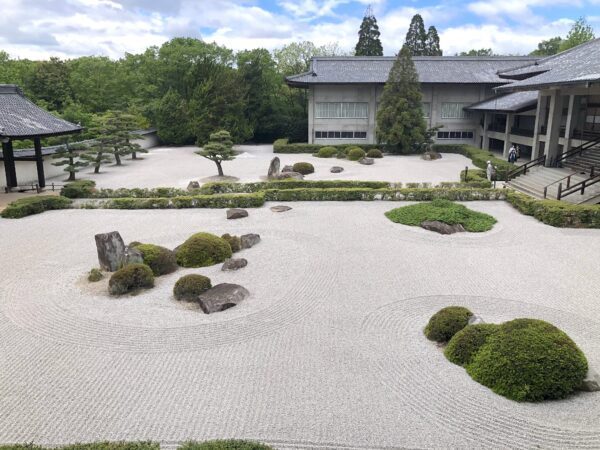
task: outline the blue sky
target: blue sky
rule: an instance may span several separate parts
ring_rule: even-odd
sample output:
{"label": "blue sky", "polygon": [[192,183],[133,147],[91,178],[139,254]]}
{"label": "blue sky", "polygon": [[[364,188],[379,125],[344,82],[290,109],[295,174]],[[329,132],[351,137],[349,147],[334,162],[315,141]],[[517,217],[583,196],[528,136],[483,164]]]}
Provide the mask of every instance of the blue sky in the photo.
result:
{"label": "blue sky", "polygon": [[141,52],[150,45],[159,45],[172,37],[189,36],[216,42],[236,50],[263,47],[273,50],[294,41],[309,40],[318,45],[336,43],[344,51],[351,51],[356,43],[356,34],[364,12],[370,2],[378,20],[385,54],[395,54],[401,46],[412,14],[419,13],[425,18],[426,26],[435,25],[440,33],[442,50],[449,55],[475,48],[490,48],[500,54],[523,54],[535,49],[539,41],[558,35],[564,36],[577,18],[584,16],[600,36],[600,0],[436,0],[418,1],[378,0],[0,0],[2,4],[0,19],[0,48],[15,57],[39,59],[51,56],[70,57],[85,55],[104,55],[117,58],[128,52]]}

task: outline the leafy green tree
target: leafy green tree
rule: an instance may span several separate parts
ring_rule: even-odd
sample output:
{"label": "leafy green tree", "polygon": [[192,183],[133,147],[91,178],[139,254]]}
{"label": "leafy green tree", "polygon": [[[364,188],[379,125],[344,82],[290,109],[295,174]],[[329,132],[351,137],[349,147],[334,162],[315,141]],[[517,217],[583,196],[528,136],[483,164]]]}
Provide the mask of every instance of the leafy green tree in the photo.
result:
{"label": "leafy green tree", "polygon": [[61,111],[63,106],[71,96],[71,92],[69,84],[69,68],[65,62],[55,57],[51,57],[49,61],[45,61],[37,62],[34,69],[29,82],[29,87],[36,100],[42,100],[51,109],[57,111]]}
{"label": "leafy green tree", "polygon": [[559,52],[561,52],[569,49],[589,41],[595,39],[595,35],[593,29],[585,19],[586,18],[581,17],[575,22],[564,40],[561,41],[559,48]]}
{"label": "leafy green tree", "polygon": [[193,136],[190,129],[190,119],[187,105],[182,97],[176,90],[170,89],[162,98],[159,103],[156,111],[154,125],[157,127],[159,139],[166,144],[181,145],[188,144],[193,142]]}
{"label": "leafy green tree", "polygon": [[83,168],[89,166],[89,161],[80,158],[81,152],[86,149],[86,145],[81,143],[71,143],[69,138],[64,140],[64,145],[60,147],[52,157],[52,159],[57,159],[58,161],[51,164],[55,166],[65,166],[63,170],[69,174],[67,181],[74,181],[76,178],[76,173],[80,171]]}
{"label": "leafy green tree", "polygon": [[233,144],[231,136],[229,132],[225,130],[221,130],[210,134],[209,142],[203,146],[200,150],[196,151],[195,153],[214,162],[217,167],[219,176],[224,176],[221,162],[235,159],[236,155],[233,149]]}
{"label": "leafy green tree", "polygon": [[437,30],[435,26],[430,26],[427,33],[425,47],[425,56],[442,56],[443,54],[440,45],[440,39]]}
{"label": "leafy green tree", "polygon": [[491,56],[495,56],[492,49],[490,48],[484,48],[480,49],[472,49],[467,52],[462,52],[457,55],[460,56],[467,56],[476,57],[483,56],[481,57]]}
{"label": "leafy green tree", "polygon": [[546,40],[542,40],[538,45],[537,49],[530,53],[531,56],[549,56],[558,53],[563,39],[559,36]]}
{"label": "leafy green tree", "polygon": [[427,126],[423,116],[422,103],[422,96],[417,72],[412,57],[410,48],[405,45],[399,53],[393,65],[383,91],[377,116],[377,127],[376,134],[378,142],[386,145],[403,153],[418,151],[427,139]]}
{"label": "leafy green tree", "polygon": [[371,8],[369,7],[363,19],[358,33],[359,37],[358,41],[355,47],[355,56],[383,56],[383,48],[380,39],[380,33],[376,18],[373,14]]}
{"label": "leafy green tree", "polygon": [[427,36],[423,19],[420,14],[415,14],[411,20],[405,40],[405,46],[407,46],[413,56],[422,56],[426,54],[426,46]]}

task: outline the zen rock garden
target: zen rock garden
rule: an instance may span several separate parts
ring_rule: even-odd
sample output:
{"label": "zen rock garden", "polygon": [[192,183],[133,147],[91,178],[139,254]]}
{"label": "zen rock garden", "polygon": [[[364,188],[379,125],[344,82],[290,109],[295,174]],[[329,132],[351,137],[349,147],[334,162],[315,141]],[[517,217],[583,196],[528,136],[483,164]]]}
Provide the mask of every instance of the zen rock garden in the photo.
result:
{"label": "zen rock garden", "polygon": [[[222,263],[221,270],[225,272],[241,270],[249,264],[245,258],[232,258],[233,254],[242,250],[251,248],[260,242],[260,236],[253,233],[240,236],[225,234],[220,237],[209,233],[196,233],[175,249],[171,250],[157,245],[133,242],[126,246],[119,232],[114,231],[95,235],[100,270],[95,268],[89,272],[88,281],[97,282],[104,278],[103,272],[111,273],[108,283],[108,293],[114,297],[128,294],[143,295],[143,291],[154,287],[155,278],[175,272],[179,267],[190,268],[200,268]],[[223,283],[212,286],[210,279],[200,274],[188,274],[178,279],[173,288],[174,299],[195,304],[206,314],[220,312],[235,306],[246,299],[250,294],[246,288],[233,283]]]}

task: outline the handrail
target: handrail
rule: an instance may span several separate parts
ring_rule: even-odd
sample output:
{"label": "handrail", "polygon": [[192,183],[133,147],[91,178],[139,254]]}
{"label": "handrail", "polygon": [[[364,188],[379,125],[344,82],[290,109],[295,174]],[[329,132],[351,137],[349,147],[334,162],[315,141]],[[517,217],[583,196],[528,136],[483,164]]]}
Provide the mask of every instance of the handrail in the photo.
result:
{"label": "handrail", "polygon": [[559,188],[557,196],[557,199],[560,200],[565,197],[579,191],[582,196],[585,192],[585,189],[590,186],[599,182],[600,182],[600,174],[596,174],[572,186],[566,190],[562,192],[562,184],[559,184]]}
{"label": "handrail", "polygon": [[521,173],[526,174],[528,169],[541,164],[544,164],[546,159],[546,155],[542,155],[534,160],[532,160],[520,166],[509,172],[507,172],[505,181],[507,182],[511,179],[521,174]]}
{"label": "handrail", "polygon": [[569,151],[564,153],[560,156],[555,159],[554,164],[558,164],[559,162],[564,160],[575,155],[583,153],[583,151],[587,150],[593,147],[597,144],[600,144],[600,137],[586,142],[582,144],[574,149],[569,150]]}
{"label": "handrail", "polygon": [[577,172],[573,172],[545,186],[544,187],[543,194],[544,192],[544,198],[548,197],[547,196],[547,191],[549,187],[564,180],[565,179],[567,179],[567,189],[570,189],[570,181],[572,176],[577,174]]}

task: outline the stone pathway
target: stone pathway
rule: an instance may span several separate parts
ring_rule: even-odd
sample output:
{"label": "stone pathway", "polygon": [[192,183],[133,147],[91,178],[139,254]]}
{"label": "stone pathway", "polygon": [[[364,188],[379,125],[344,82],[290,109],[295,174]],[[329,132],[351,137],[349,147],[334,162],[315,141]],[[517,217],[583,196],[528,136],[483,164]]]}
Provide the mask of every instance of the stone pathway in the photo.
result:
{"label": "stone pathway", "polygon": [[[548,320],[565,330],[585,352],[591,365],[600,368],[600,306],[598,302],[600,235],[596,230],[558,230],[521,215],[503,202],[473,202],[469,207],[494,215],[499,223],[488,233],[445,236],[389,222],[382,213],[405,203],[377,202],[298,202],[285,214],[272,213],[269,203],[240,221],[226,221],[223,210],[120,211],[114,210],[70,210],[49,212],[19,220],[0,220],[1,282],[0,303],[0,442],[68,443],[77,441],[154,439],[173,449],[178,441],[224,437],[250,438],[272,443],[277,449],[369,449],[526,448],[587,449],[600,447],[600,394],[579,394],[565,400],[538,404],[519,404],[498,396],[470,379],[463,369],[446,361],[440,349],[425,339],[421,331],[431,314],[446,305],[463,304],[492,323],[525,316]],[[157,279],[156,288],[136,296],[116,299],[105,296],[103,282],[87,284],[84,274],[96,264],[94,234],[117,229],[126,241],[136,240],[174,247],[196,231],[233,234],[260,233],[262,242],[235,255],[248,259],[248,266],[236,272],[221,272],[221,265],[200,269],[184,269]],[[247,287],[251,294],[241,305],[209,316],[181,306],[170,294],[175,281],[187,272],[208,275],[214,283],[235,283]]]}

